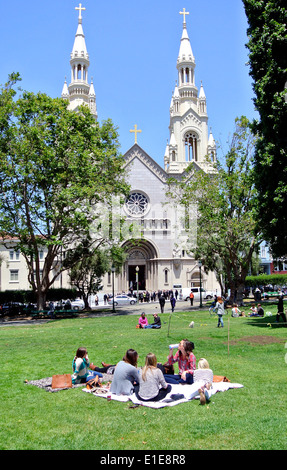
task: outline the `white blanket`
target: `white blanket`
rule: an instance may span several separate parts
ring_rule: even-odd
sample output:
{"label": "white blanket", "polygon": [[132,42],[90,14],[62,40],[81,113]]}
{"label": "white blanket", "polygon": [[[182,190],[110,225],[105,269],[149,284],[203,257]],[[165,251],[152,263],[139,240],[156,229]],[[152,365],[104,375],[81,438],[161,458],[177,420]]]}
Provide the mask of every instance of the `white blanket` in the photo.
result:
{"label": "white blanket", "polygon": [[[105,398],[109,396],[111,400],[126,402],[130,401],[136,405],[140,405],[156,409],[161,408],[168,406],[174,406],[181,403],[184,403],[190,400],[199,398],[198,390],[201,384],[200,383],[196,383],[191,385],[176,385],[172,384],[172,389],[170,393],[166,397],[166,398],[158,402],[148,401],[149,402],[138,400],[135,394],[127,396],[121,395],[116,395],[107,391],[101,390],[100,388],[95,391],[84,388],[83,391],[86,392],[91,393],[95,396]],[[242,388],[243,386],[242,384],[226,382],[221,382],[217,383],[213,383],[211,388],[209,392],[210,397],[218,392],[223,392],[229,389]],[[171,396],[179,394],[185,396],[177,400],[172,399]]]}

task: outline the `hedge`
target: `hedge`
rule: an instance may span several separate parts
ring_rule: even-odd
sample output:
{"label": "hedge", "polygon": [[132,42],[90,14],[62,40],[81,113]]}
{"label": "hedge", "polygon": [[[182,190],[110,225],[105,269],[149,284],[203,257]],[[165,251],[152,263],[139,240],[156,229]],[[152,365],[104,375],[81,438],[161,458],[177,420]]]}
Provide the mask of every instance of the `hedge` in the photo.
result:
{"label": "hedge", "polygon": [[264,274],[256,276],[247,276],[245,281],[247,286],[251,287],[267,285],[287,285],[287,274],[272,274],[270,275]]}
{"label": "hedge", "polygon": [[[7,290],[5,291],[0,291],[0,304],[3,304],[7,302],[18,302],[26,304],[29,303],[36,303],[36,297],[33,291],[29,290]],[[74,289],[54,288],[56,289],[50,289],[47,293],[46,301],[52,300],[54,301],[65,300],[69,299],[73,300],[78,296],[77,291]]]}

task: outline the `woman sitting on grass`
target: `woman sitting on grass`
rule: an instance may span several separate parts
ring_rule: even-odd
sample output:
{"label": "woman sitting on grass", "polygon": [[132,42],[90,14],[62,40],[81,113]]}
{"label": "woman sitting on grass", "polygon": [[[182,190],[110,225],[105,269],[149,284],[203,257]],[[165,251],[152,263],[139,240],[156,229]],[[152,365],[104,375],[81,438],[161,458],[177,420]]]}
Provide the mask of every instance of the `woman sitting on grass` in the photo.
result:
{"label": "woman sitting on grass", "polygon": [[209,368],[209,364],[207,360],[203,358],[201,358],[198,363],[198,368],[194,372],[194,385],[200,385],[198,392],[200,396],[200,404],[204,405],[206,403],[206,399],[210,400],[211,393],[210,391],[212,387],[213,377],[213,371]]}
{"label": "woman sitting on grass", "polygon": [[145,317],[145,312],[142,312],[141,316],[140,316],[138,324],[139,324],[139,328],[145,328],[148,324],[148,320],[146,316]]}
{"label": "woman sitting on grass", "polygon": [[193,353],[194,343],[184,338],[180,343],[178,347],[178,350],[173,357],[173,349],[171,349],[168,358],[168,364],[171,365],[178,361],[179,375],[164,375],[166,382],[173,384],[179,384],[177,383],[186,384],[193,384],[193,374],[196,367],[196,359]]}
{"label": "woman sitting on grass", "polygon": [[110,389],[111,392],[117,395],[131,395],[134,390],[134,382],[138,383],[139,377],[137,366],[138,355],[136,351],[132,349],[128,349],[122,361],[117,364],[115,369],[114,376]]}
{"label": "woman sitting on grass", "polygon": [[212,391],[213,371],[209,367],[208,361],[202,357],[198,363],[198,368],[194,372],[194,381],[192,385],[190,385],[188,393],[188,399],[193,399],[199,395],[200,399],[200,404],[203,405],[210,399]]}
{"label": "woman sitting on grass", "polygon": [[162,372],[157,366],[157,357],[152,353],[148,353],[145,360],[145,365],[139,374],[139,387],[135,387],[135,392],[138,399],[144,401],[158,401],[164,399],[171,390],[171,385],[168,385],[165,380]]}
{"label": "woman sitting on grass", "polygon": [[102,377],[102,373],[90,370],[90,362],[88,357],[87,348],[80,347],[77,351],[72,364],[73,371],[72,378],[72,383],[75,384],[85,383],[94,378],[95,376]]}

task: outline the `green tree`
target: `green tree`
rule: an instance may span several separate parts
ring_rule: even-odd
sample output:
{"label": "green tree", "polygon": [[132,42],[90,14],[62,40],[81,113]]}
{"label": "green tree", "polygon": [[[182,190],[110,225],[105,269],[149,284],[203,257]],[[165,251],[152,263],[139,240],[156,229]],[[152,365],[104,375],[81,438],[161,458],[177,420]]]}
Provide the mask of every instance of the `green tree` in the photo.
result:
{"label": "green tree", "polygon": [[[101,213],[96,208],[99,203],[104,204],[110,201],[111,194],[121,194],[127,191],[123,175],[122,158],[118,151],[118,134],[110,120],[105,121],[101,126],[95,121],[88,108],[83,106],[78,113],[68,111],[66,102],[61,99],[53,99],[42,93],[35,94],[26,92],[16,100],[13,88],[18,77],[11,76],[8,83],[1,89],[0,102],[4,104],[0,117],[1,134],[0,139],[0,227],[3,240],[13,238],[16,244],[15,248],[21,251],[25,258],[28,267],[30,284],[37,295],[38,309],[43,308],[47,291],[61,271],[69,268],[60,261],[67,257],[68,250],[74,249],[90,236],[91,227],[99,245],[102,237],[96,226],[100,225]],[[40,252],[45,247],[46,255],[41,273]]]}
{"label": "green tree", "polygon": [[287,89],[287,9],[285,0],[243,0],[249,26],[247,31],[249,40],[247,46],[249,50],[249,56],[250,74],[253,79],[253,86],[255,94],[255,106],[259,114],[259,119],[253,123],[253,129],[258,138],[256,146],[254,180],[258,193],[259,209],[258,218],[260,222],[260,229],[263,230],[265,239],[269,241],[274,256],[285,256],[287,252],[287,179],[286,175],[287,171],[286,159],[287,139],[286,127],[287,117],[287,101],[286,97]]}
{"label": "green tree", "polygon": [[126,255],[122,249],[116,245],[109,247],[108,248],[107,243],[102,243],[101,246],[95,246],[88,240],[84,240],[83,244],[78,246],[75,250],[71,251],[65,261],[67,265],[72,267],[69,271],[69,275],[71,280],[71,284],[75,286],[85,303],[85,309],[90,309],[88,300],[89,296],[98,292],[101,288],[102,278],[104,274],[110,271],[112,265],[116,268],[116,272],[120,272],[122,265],[126,258]]}
{"label": "green tree", "polygon": [[245,117],[236,120],[236,128],[231,141],[229,150],[222,164],[217,163],[212,174],[199,170],[195,172],[192,164],[189,169],[190,173],[179,183],[172,180],[170,195],[178,195],[178,202],[187,206],[192,205],[197,206],[197,238],[195,246],[190,246],[195,258],[201,260],[207,272],[214,271],[223,289],[230,288],[232,299],[237,293],[237,301],[241,304],[245,282],[245,278],[248,272],[253,253],[257,250],[260,240],[260,234],[256,233],[256,193],[254,189],[252,160],[254,147],[254,137],[250,130],[249,123]]}

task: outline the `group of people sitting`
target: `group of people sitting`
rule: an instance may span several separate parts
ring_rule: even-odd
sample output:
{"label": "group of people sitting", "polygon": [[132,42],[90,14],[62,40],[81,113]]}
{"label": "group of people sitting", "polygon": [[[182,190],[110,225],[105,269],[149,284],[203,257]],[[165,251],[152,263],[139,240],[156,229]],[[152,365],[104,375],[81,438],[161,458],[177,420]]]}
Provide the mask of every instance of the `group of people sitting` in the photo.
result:
{"label": "group of people sitting", "polygon": [[[184,338],[179,344],[176,353],[172,347],[167,358],[167,363],[163,365],[157,362],[156,356],[152,353],[147,354],[143,368],[138,368],[138,353],[133,349],[128,349],[125,354],[122,360],[115,365],[102,363],[102,367],[95,367],[89,360],[86,348],[79,348],[73,361],[73,368],[72,381],[74,384],[79,383],[85,383],[97,376],[101,378],[103,373],[113,372],[113,379],[110,386],[110,392],[117,395],[130,395],[135,393],[138,399],[145,401],[158,401],[164,399],[172,390],[172,385],[183,384],[195,384],[195,395],[199,394],[201,404],[205,404],[210,397],[213,378],[213,373],[209,366],[207,360],[203,358],[199,360],[197,370],[196,367],[196,359],[193,353],[194,347],[194,343]],[[172,366],[178,362],[179,374],[174,374],[166,373],[167,366]]]}
{"label": "group of people sitting", "polygon": [[[250,313],[248,313],[248,316],[253,317],[253,316],[260,317],[264,317],[264,310],[261,304],[259,302],[256,307],[256,305],[252,305],[250,309]],[[233,304],[231,315],[233,317],[237,317],[241,316],[245,317],[246,315],[244,311],[242,311],[239,309],[237,304]]]}
{"label": "group of people sitting", "polygon": [[156,313],[153,314],[154,322],[150,324],[149,325],[148,320],[144,312],[143,311],[139,319],[137,327],[138,328],[146,329],[147,328],[157,328],[155,329],[161,328],[161,321],[159,315]]}

